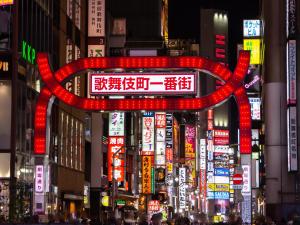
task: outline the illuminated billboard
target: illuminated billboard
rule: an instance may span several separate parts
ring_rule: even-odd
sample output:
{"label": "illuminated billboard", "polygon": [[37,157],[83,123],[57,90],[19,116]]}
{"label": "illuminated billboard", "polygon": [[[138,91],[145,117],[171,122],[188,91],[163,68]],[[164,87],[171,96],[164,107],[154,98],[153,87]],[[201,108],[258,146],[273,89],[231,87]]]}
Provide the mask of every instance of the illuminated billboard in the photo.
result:
{"label": "illuminated billboard", "polygon": [[108,142],[108,155],[107,159],[108,171],[108,180],[111,181],[113,176],[119,182],[125,181],[124,180],[124,157],[120,156],[125,154],[124,141],[124,137],[109,137]]}
{"label": "illuminated billboard", "polygon": [[252,120],[261,120],[261,99],[257,97],[252,98],[252,97],[250,98],[249,96],[249,101],[251,108],[251,116]]}
{"label": "illuminated billboard", "polygon": [[109,113],[109,136],[124,136],[124,121],[125,113],[123,112],[111,112],[113,113]]}
{"label": "illuminated billboard", "polygon": [[153,156],[142,156],[142,193],[147,194],[153,193],[152,192],[152,160]]}
{"label": "illuminated billboard", "polygon": [[153,112],[144,113],[144,114],[142,118],[142,150],[143,154],[153,154],[154,156],[154,121],[154,114]]}
{"label": "illuminated billboard", "polygon": [[253,65],[260,64],[261,64],[261,40],[259,39],[244,39],[243,44],[244,51],[245,50],[250,50],[251,52],[250,60],[250,64],[255,64]]}
{"label": "illuminated billboard", "polygon": [[185,209],[186,205],[186,186],[185,188],[186,180],[186,168],[179,168],[179,208],[181,209]]}
{"label": "illuminated billboard", "polygon": [[153,74],[129,73],[127,74],[91,74],[91,81],[90,86],[91,94],[95,95],[104,94],[127,95],[139,94],[148,95],[158,94],[159,95],[190,94],[194,94],[196,91],[196,87],[195,74],[172,74],[174,73],[166,74]]}
{"label": "illuminated billboard", "polygon": [[288,150],[288,170],[289,172],[293,172],[298,171],[298,163],[297,144],[297,108],[295,107],[289,107],[287,113],[288,118],[287,123]]}
{"label": "illuminated billboard", "polygon": [[0,6],[11,5],[13,5],[14,4],[14,0],[0,0]]}
{"label": "illuminated billboard", "polygon": [[246,37],[257,37],[261,36],[261,21],[259,20],[244,20],[243,23],[243,36]]}

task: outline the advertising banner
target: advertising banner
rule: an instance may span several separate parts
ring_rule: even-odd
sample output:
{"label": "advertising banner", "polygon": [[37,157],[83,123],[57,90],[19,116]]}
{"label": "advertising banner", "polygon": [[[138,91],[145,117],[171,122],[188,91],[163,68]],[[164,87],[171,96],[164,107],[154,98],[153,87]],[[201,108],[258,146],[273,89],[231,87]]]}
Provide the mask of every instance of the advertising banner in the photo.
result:
{"label": "advertising banner", "polygon": [[88,3],[88,36],[91,37],[104,37],[105,35],[105,0],[89,0]]}
{"label": "advertising banner", "polygon": [[243,187],[242,192],[243,196],[246,195],[251,195],[251,175],[250,166],[248,165],[242,165],[243,173]]}
{"label": "advertising banner", "polygon": [[251,65],[256,65],[261,64],[261,40],[259,39],[244,39],[243,44],[244,51],[245,50],[249,50],[251,51],[250,62]]}
{"label": "advertising banner", "polygon": [[142,154],[150,154],[154,155],[154,117],[154,113],[144,114],[143,116],[142,119]]}
{"label": "advertising banner", "polygon": [[261,36],[261,21],[259,20],[244,20],[243,23],[243,36],[246,37],[257,37]]}
{"label": "advertising banner", "polygon": [[288,171],[290,172],[294,172],[298,171],[298,163],[297,144],[297,108],[295,107],[288,107],[288,113],[287,111],[288,117],[287,126],[288,148]]}
{"label": "advertising banner", "polygon": [[249,101],[251,108],[251,116],[252,120],[261,120],[261,98],[255,97],[249,97]]}
{"label": "advertising banner", "polygon": [[195,144],[196,136],[196,130],[194,126],[192,125],[185,125],[185,164],[190,168],[187,170],[187,174],[189,182],[190,183],[189,186],[194,186],[196,181],[196,158],[195,160],[196,155],[195,150],[196,152],[196,142]]}
{"label": "advertising banner", "polygon": [[288,104],[296,104],[297,95],[296,92],[297,87],[296,82],[296,58],[296,40],[289,40],[287,44],[287,100]]}
{"label": "advertising banner", "polygon": [[114,173],[114,178],[119,182],[125,181],[124,180],[124,156],[125,152],[124,143],[124,137],[109,137],[108,140],[108,152],[107,156],[108,174],[108,180],[111,181]]}
{"label": "advertising banner", "polygon": [[125,113],[123,112],[111,112],[113,113],[109,113],[109,136],[124,136],[124,121]]}
{"label": "advertising banner", "polygon": [[35,168],[35,192],[38,193],[43,193],[44,191],[44,166],[42,165],[36,165]]}
{"label": "advertising banner", "polygon": [[287,30],[287,37],[288,37],[292,38],[296,36],[296,27],[297,23],[296,19],[296,0],[286,0],[286,4],[287,16],[286,21],[287,21],[286,25],[287,24],[286,28]]}
{"label": "advertising banner", "polygon": [[153,156],[142,156],[142,193],[145,194],[151,194],[152,192],[152,161]]}
{"label": "advertising banner", "polygon": [[181,209],[185,209],[186,205],[186,186],[185,188],[186,180],[186,168],[179,168],[179,208]]}

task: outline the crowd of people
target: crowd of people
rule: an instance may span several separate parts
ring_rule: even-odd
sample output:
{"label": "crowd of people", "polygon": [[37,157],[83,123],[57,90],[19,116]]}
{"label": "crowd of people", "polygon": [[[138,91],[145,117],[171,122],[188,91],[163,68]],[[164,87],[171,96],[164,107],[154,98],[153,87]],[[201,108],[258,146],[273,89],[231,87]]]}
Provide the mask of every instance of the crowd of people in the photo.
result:
{"label": "crowd of people", "polygon": [[[248,223],[244,223],[241,217],[234,214],[229,215],[227,221],[216,222],[214,223],[208,221],[207,217],[203,215],[192,220],[185,216],[179,214],[175,214],[173,218],[167,220],[163,220],[161,213],[157,213],[152,215],[150,221],[147,216],[148,215],[143,214],[139,215],[138,220],[128,222],[128,220],[121,218],[117,218],[111,217],[107,218],[103,221],[100,221],[99,218],[94,218],[90,219],[85,216],[75,215],[77,216],[71,215],[48,215],[48,220],[47,224],[65,224],[100,225],[252,225]],[[300,217],[296,214],[289,218],[289,220],[282,219],[281,221],[275,222],[269,218],[263,216],[259,216],[252,220],[252,224],[253,225],[300,225]],[[45,224],[46,223],[40,220],[38,214],[30,217],[25,218],[21,221],[17,221],[9,224],[41,224],[41,223]],[[8,224],[4,220],[3,222],[0,217],[0,224]]]}

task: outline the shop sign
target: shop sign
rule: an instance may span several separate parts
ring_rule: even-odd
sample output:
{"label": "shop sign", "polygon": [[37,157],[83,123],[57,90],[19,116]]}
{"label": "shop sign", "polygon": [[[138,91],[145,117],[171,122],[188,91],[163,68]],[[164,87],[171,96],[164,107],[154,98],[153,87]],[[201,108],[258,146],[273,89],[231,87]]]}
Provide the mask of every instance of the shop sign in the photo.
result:
{"label": "shop sign", "polygon": [[261,120],[261,99],[257,97],[249,97],[249,101],[251,108],[251,118],[254,120]]}
{"label": "shop sign", "polygon": [[243,36],[246,37],[257,37],[261,36],[261,21],[259,20],[244,20],[243,23]]}
{"label": "shop sign", "polygon": [[196,87],[195,74],[144,74],[140,73],[120,74],[121,73],[115,74],[109,74],[91,74],[91,94],[104,95],[110,94],[119,95],[151,95],[155,94],[164,95],[173,95],[178,94],[182,95],[187,94],[194,94],[196,91]]}
{"label": "shop sign", "polygon": [[12,59],[11,54],[3,52],[4,53],[0,54],[0,80],[2,79],[6,79],[11,78],[12,66]]}
{"label": "shop sign", "polygon": [[88,3],[88,36],[91,37],[104,37],[105,35],[105,0],[89,0]]}
{"label": "shop sign", "polygon": [[251,51],[250,62],[251,65],[256,65],[261,64],[261,40],[259,39],[244,39],[243,46],[244,50],[249,50]]}
{"label": "shop sign", "polygon": [[[124,180],[124,158],[121,156],[125,154],[124,141],[124,137],[109,137],[108,140],[108,155],[107,159],[108,167],[108,180],[111,181],[114,173],[114,178],[119,182],[125,181]],[[114,169],[112,165],[114,161]],[[115,152],[116,154],[114,158],[114,156]]]}
{"label": "shop sign", "polygon": [[216,145],[218,146],[214,146],[214,152],[217,153],[229,153],[229,146],[227,145]]}
{"label": "shop sign", "polygon": [[288,117],[288,121],[287,119],[288,125],[287,123],[288,132],[288,136],[287,134],[288,140],[288,171],[290,172],[294,172],[298,171],[298,162],[297,143],[297,111],[296,107],[288,107],[288,113],[287,111]]}
{"label": "shop sign", "polygon": [[186,125],[185,128],[185,158],[195,158],[195,140],[196,130],[194,126],[190,125]]}
{"label": "shop sign", "polygon": [[146,116],[148,117],[143,116],[142,119],[142,149],[144,155],[146,151],[149,154],[154,154],[154,115],[152,116]]}
{"label": "shop sign", "polygon": [[229,169],[221,168],[215,168],[214,171],[214,175],[217,176],[229,176],[230,174],[229,173]]}
{"label": "shop sign", "polygon": [[42,165],[36,165],[35,168],[35,192],[38,193],[43,193],[44,191],[44,166]]}
{"label": "shop sign", "polygon": [[221,184],[209,183],[207,186],[207,190],[210,191],[225,192],[229,192],[229,184]]}
{"label": "shop sign", "polygon": [[152,193],[152,158],[154,156],[150,156],[146,155],[148,156],[142,156],[142,193],[144,194],[148,194]]}
{"label": "shop sign", "polygon": [[288,104],[296,104],[297,94],[297,81],[296,76],[297,78],[296,52],[296,40],[289,40],[287,44],[287,89],[287,100]]}
{"label": "shop sign", "polygon": [[181,209],[185,209],[186,205],[186,189],[185,185],[186,181],[186,168],[179,168],[179,208]]}
{"label": "shop sign", "polygon": [[242,165],[243,173],[243,187],[242,192],[243,196],[246,195],[250,195],[251,193],[251,183],[250,166],[248,165]]}
{"label": "shop sign", "polygon": [[11,5],[13,5],[14,4],[14,0],[0,0],[0,6]]}
{"label": "shop sign", "polygon": [[109,113],[109,136],[124,136],[124,121],[125,113],[123,112],[111,112],[113,113]]}
{"label": "shop sign", "polygon": [[116,205],[119,206],[125,206],[126,205],[126,201],[121,199],[116,199],[118,200],[115,200]]}
{"label": "shop sign", "polygon": [[156,128],[166,128],[166,113],[155,113],[155,124]]}
{"label": "shop sign", "polygon": [[160,209],[160,205],[159,200],[150,200],[148,204],[148,211],[155,212],[159,211]]}
{"label": "shop sign", "polygon": [[35,64],[36,62],[36,52],[35,48],[33,48],[30,44],[23,40],[22,43],[22,58],[26,61],[32,64]]}

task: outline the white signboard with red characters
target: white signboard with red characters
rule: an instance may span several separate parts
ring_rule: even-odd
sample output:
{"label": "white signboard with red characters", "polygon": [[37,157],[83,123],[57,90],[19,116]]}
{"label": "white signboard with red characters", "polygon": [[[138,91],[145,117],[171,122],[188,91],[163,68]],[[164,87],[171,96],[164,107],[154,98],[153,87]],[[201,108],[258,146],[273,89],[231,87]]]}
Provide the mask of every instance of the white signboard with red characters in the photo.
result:
{"label": "white signboard with red characters", "polygon": [[148,204],[148,211],[155,212],[159,211],[160,209],[160,205],[159,200],[150,200]]}
{"label": "white signboard with red characters", "polygon": [[163,74],[143,74],[137,73],[119,74],[113,73],[115,74],[91,74],[90,85],[91,94],[94,95],[110,94],[123,95],[141,94],[146,95],[171,95],[178,94],[182,95],[187,94],[196,94],[196,85],[195,74],[181,73],[173,74],[175,73]]}
{"label": "white signboard with red characters", "polygon": [[43,193],[44,191],[44,166],[42,165],[36,165],[35,168],[35,192],[39,193]]}

